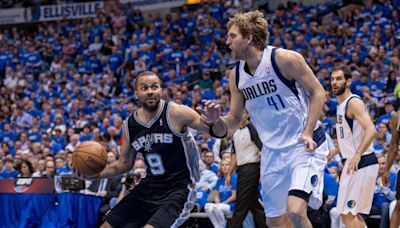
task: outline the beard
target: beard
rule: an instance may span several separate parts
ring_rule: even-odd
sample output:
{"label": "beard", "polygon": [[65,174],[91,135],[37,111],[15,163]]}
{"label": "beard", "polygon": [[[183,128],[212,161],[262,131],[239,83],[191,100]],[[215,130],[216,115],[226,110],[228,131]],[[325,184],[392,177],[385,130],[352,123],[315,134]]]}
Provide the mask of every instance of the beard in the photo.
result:
{"label": "beard", "polygon": [[144,98],[140,100],[140,102],[143,108],[146,110],[150,112],[153,112],[157,110],[160,102],[160,97],[158,96],[156,96],[150,100],[153,100],[149,102],[150,99],[148,98]]}
{"label": "beard", "polygon": [[343,94],[345,92],[346,88],[346,83],[343,84],[343,85],[338,88],[336,92],[334,92],[335,96],[339,96]]}

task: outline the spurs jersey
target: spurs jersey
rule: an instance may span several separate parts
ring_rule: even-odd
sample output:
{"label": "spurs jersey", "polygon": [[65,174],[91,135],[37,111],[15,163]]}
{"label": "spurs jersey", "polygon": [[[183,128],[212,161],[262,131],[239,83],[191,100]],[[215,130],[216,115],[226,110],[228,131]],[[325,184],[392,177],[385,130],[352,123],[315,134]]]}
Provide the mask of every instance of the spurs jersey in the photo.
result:
{"label": "spurs jersey", "polygon": [[[341,153],[344,158],[351,158],[353,157],[362,141],[364,134],[364,130],[357,120],[349,118],[346,114],[349,100],[353,99],[361,99],[359,96],[352,94],[342,102],[342,103],[338,105],[337,110],[337,118],[336,129],[339,147]],[[365,151],[363,155],[373,153],[372,142],[370,147]]]}
{"label": "spurs jersey", "polygon": [[298,82],[288,80],[281,74],[279,69],[275,60],[275,51],[278,49],[272,46],[268,46],[263,53],[262,59],[256,70],[254,75],[250,75],[246,61],[238,61],[236,68],[236,84],[241,91],[245,99],[245,106],[264,146],[269,149],[281,150],[292,146],[298,144],[301,135],[306,125],[309,102],[309,96],[304,89]]}
{"label": "spurs jersey", "polygon": [[127,122],[126,137],[135,151],[143,154],[147,168],[147,176],[142,181],[156,187],[176,187],[181,184],[193,183],[198,180],[200,175],[199,170],[199,153],[194,138],[187,129],[183,134],[172,128],[170,121],[170,110],[171,103],[161,100],[160,103],[161,107],[158,113],[153,120],[146,124],[140,121],[137,117],[137,112],[135,112],[127,118]]}

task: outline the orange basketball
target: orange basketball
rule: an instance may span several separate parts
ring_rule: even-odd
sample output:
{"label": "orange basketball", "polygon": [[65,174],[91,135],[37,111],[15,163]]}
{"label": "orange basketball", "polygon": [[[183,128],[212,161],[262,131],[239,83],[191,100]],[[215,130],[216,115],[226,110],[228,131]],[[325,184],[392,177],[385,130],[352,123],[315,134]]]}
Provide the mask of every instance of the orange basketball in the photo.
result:
{"label": "orange basketball", "polygon": [[78,145],[75,149],[72,155],[72,165],[79,173],[85,177],[90,177],[99,174],[106,167],[107,161],[107,153],[104,147],[100,143],[93,141],[87,141]]}

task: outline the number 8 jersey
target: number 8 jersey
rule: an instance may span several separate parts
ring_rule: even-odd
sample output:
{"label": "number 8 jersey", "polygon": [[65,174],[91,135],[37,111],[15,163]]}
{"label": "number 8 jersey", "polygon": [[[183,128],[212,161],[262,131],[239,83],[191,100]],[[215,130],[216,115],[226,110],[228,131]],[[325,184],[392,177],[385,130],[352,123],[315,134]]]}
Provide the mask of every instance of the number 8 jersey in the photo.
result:
{"label": "number 8 jersey", "polygon": [[266,148],[280,150],[292,147],[300,142],[299,139],[305,127],[307,119],[309,98],[304,88],[297,82],[286,79],[281,73],[275,59],[276,48],[271,45],[264,49],[262,59],[253,76],[250,72],[246,61],[239,61],[236,66],[236,84],[241,91],[245,100],[245,107],[251,118],[262,142]]}
{"label": "number 8 jersey", "polygon": [[[353,157],[362,141],[364,134],[364,130],[361,126],[356,119],[352,119],[347,116],[347,110],[349,101],[354,98],[357,99],[362,99],[358,96],[353,94],[348,97],[341,103],[337,106],[337,118],[336,129],[338,142],[341,154],[345,159]],[[373,153],[372,142],[369,147],[364,153],[363,155]]]}
{"label": "number 8 jersey", "polygon": [[137,112],[135,112],[126,119],[127,133],[126,138],[135,151],[143,154],[145,162],[147,166],[147,176],[142,181],[147,183],[155,187],[168,188],[172,188],[181,185],[185,186],[190,183],[193,183],[199,179],[199,153],[194,139],[188,130],[182,134],[171,127],[169,112],[170,102],[162,100],[160,102],[161,108],[153,120],[146,124],[140,121],[137,117]]}

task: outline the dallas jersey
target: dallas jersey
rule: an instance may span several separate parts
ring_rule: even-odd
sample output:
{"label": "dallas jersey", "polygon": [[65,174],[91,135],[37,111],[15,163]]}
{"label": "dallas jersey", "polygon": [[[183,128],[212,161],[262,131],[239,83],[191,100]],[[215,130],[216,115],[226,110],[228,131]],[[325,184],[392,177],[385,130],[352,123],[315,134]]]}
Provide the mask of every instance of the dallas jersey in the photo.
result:
{"label": "dallas jersey", "polygon": [[[361,99],[359,96],[352,94],[342,102],[342,103],[338,105],[337,110],[337,118],[336,129],[339,147],[341,153],[344,158],[351,158],[353,157],[362,141],[364,134],[364,130],[357,120],[349,118],[346,114],[349,101],[354,98],[357,99]],[[365,151],[363,155],[370,154],[374,152],[372,146],[372,142],[366,151]]]}
{"label": "dallas jersey", "polygon": [[262,58],[260,63],[256,70],[254,75],[251,74],[245,61],[238,61],[236,68],[236,84],[241,91],[245,99],[245,106],[264,146],[269,149],[279,150],[291,147],[299,143],[300,137],[306,125],[309,102],[309,96],[301,85],[297,82],[286,79],[280,72],[275,59],[276,48],[271,45],[264,49]]}
{"label": "dallas jersey", "polygon": [[161,108],[153,120],[146,124],[140,121],[137,117],[137,112],[135,112],[126,119],[127,127],[126,131],[127,133],[126,137],[135,151],[143,154],[147,168],[147,177],[141,181],[147,183],[155,187],[168,188],[174,188],[180,186],[185,186],[199,180],[200,175],[199,168],[199,152],[195,140],[188,130],[183,133],[178,132],[172,128],[170,120],[170,102],[162,100],[160,102]]}

